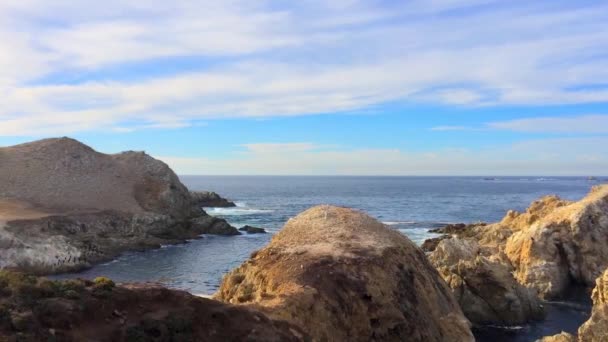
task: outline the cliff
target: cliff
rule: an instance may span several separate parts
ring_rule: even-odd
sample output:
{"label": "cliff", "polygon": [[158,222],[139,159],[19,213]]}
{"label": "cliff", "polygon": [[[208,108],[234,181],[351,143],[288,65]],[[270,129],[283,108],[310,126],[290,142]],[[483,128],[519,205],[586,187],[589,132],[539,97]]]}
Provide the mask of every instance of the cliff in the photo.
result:
{"label": "cliff", "polygon": [[73,139],[59,138],[0,148],[0,268],[17,268],[42,273],[57,272],[86,267],[94,263],[114,257],[125,250],[153,248],[162,244],[178,242],[206,233],[239,234],[237,230],[230,226],[223,220],[208,216],[200,209],[188,190],[166,164],[141,152],[127,152],[111,155],[100,153]]}

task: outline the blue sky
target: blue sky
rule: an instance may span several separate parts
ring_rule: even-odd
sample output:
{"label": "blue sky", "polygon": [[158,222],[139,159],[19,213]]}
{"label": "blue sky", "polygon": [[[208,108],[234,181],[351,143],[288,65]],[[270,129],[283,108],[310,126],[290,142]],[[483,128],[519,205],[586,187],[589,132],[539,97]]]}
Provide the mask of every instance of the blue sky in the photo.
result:
{"label": "blue sky", "polygon": [[608,173],[608,61],[608,4],[595,1],[502,1],[482,0],[362,1],[355,0],[282,2],[265,0],[201,1],[136,1],[10,0],[0,3],[0,93],[3,99],[0,109],[0,145],[9,145],[46,137],[70,135],[108,154],[124,150],[143,150],[165,161],[181,174],[519,175],[599,175]]}

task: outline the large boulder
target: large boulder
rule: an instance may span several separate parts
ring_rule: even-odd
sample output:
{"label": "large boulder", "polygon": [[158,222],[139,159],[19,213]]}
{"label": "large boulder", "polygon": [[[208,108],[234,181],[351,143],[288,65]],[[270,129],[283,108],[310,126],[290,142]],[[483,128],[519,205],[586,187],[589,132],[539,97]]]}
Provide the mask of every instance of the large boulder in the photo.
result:
{"label": "large boulder", "polygon": [[316,206],[291,219],[266,247],[252,255],[251,259],[225,276],[216,298],[229,303],[239,304],[258,309],[272,318],[291,322],[310,334],[316,341],[474,341],[468,323],[451,292],[427,260],[423,252],[406,237],[368,216],[355,210],[330,206]]}
{"label": "large boulder", "polygon": [[480,325],[490,324],[515,325],[544,318],[543,308],[534,290],[526,288],[518,283],[514,278],[509,267],[495,258],[480,256],[480,248],[476,241],[454,238],[441,240],[429,258],[453,292],[465,315],[473,324]]}
{"label": "large boulder", "polygon": [[223,220],[210,217],[197,206],[186,187],[180,182],[176,174],[164,163],[141,152],[127,152],[111,155],[100,153],[73,139],[62,138],[42,140],[16,146],[0,148],[0,268],[16,268],[41,273],[61,272],[87,267],[94,263],[110,259],[127,250],[152,248],[193,238],[203,233],[231,231],[238,234],[235,228],[231,227]]}
{"label": "large boulder", "polygon": [[242,307],[193,296],[185,292],[172,290],[152,285],[132,285],[118,286],[106,278],[98,278],[94,281],[78,280],[54,281],[12,272],[0,271],[0,341],[7,341],[205,341],[309,341],[305,332],[290,323],[270,319],[264,314]]}

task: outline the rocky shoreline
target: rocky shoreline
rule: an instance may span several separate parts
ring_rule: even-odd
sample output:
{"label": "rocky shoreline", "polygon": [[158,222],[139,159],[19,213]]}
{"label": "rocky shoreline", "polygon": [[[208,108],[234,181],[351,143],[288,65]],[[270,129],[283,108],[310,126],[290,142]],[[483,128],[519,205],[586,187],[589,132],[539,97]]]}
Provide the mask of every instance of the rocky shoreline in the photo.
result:
{"label": "rocky shoreline", "polygon": [[[211,193],[190,192],[167,165],[141,152],[126,152],[114,155],[101,154],[73,139],[61,138],[44,140],[0,149],[0,268],[17,269],[39,274],[47,274],[79,270],[112,259],[126,251],[158,248],[164,244],[180,243],[204,234],[237,235],[242,233],[222,219],[209,216],[201,209],[202,205],[212,205],[203,194]],[[210,198],[222,202],[227,201],[216,194]]]}
{"label": "rocky shoreline", "polygon": [[[582,286],[590,288],[596,283],[595,279],[608,268],[608,250],[604,244],[608,239],[608,185],[594,187],[585,198],[577,202],[569,202],[554,196],[547,196],[533,203],[524,213],[509,211],[502,221],[491,224],[486,223],[450,225],[434,231],[444,235],[425,244],[429,258],[452,290],[468,319],[476,326],[491,324],[510,326],[543,319],[542,300],[562,298],[572,287]],[[598,334],[602,339],[588,337],[581,328],[578,341],[598,341],[608,339],[608,330]],[[600,301],[601,295],[594,294],[594,302]],[[555,336],[557,341],[565,337]],[[599,324],[605,328],[606,322]]]}
{"label": "rocky shoreline", "polygon": [[53,281],[31,275],[72,271],[114,258],[125,251],[157,248],[162,244],[178,243],[205,234],[233,235],[265,232],[261,228],[245,226],[240,231],[224,220],[208,215],[201,207],[235,205],[213,192],[190,192],[167,165],[141,152],[127,152],[114,155],[101,154],[74,140],[61,137],[0,149],[0,270],[0,319],[0,340],[76,340],[120,341],[141,340],[170,341],[174,340],[329,341],[474,341],[472,328],[494,325],[512,326],[545,319],[544,300],[559,298],[574,286],[594,287],[592,315],[575,336],[567,333],[547,337],[542,341],[605,341],[608,337],[608,195],[608,185],[594,187],[586,198],[573,203],[551,195],[534,202],[524,213],[509,211],[501,222],[449,225],[435,232],[444,235],[424,243],[422,250],[402,234],[357,210],[326,205],[314,207],[289,220],[266,247],[256,252],[240,266],[225,275],[220,288],[211,301],[149,284],[114,284],[110,279]]}

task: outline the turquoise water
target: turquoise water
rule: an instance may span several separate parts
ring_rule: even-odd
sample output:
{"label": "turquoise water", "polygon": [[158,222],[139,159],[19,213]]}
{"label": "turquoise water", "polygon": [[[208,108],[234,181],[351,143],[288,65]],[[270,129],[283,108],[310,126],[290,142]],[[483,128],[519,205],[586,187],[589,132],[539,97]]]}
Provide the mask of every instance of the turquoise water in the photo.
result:
{"label": "turquoise water", "polygon": [[[509,209],[524,210],[531,201],[548,194],[557,194],[567,199],[576,200],[582,198],[594,183],[582,177],[509,177],[488,180],[480,177],[261,177],[239,176],[181,176],[182,180],[191,190],[213,190],[238,203],[237,208],[207,208],[209,214],[222,217],[237,227],[247,224],[266,228],[271,234],[244,235],[233,237],[206,236],[185,244],[164,247],[158,250],[125,254],[112,262],[96,266],[81,273],[64,275],[59,277],[84,277],[91,278],[101,275],[109,276],[119,282],[152,281],[199,294],[209,294],[217,290],[223,274],[242,263],[254,251],[263,247],[289,218],[316,204],[333,204],[361,209],[403,233],[418,244],[430,236],[428,229],[451,223],[500,220]],[[476,331],[479,341],[532,341],[541,336],[567,330],[573,331],[588,317],[589,307],[584,295],[569,299],[561,303],[548,303],[549,317],[541,323],[506,329],[497,327]]]}

